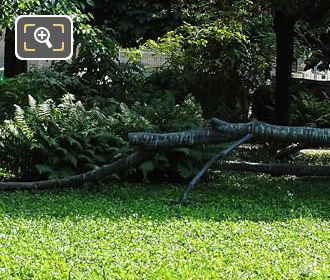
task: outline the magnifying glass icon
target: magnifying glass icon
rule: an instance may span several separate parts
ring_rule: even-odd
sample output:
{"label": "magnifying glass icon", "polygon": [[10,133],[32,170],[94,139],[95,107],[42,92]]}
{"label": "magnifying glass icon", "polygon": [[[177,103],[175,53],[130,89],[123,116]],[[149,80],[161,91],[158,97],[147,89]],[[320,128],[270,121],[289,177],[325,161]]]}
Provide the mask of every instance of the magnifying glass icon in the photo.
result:
{"label": "magnifying glass icon", "polygon": [[48,29],[44,27],[40,27],[36,29],[34,33],[34,39],[39,43],[44,43],[46,44],[48,48],[52,48],[53,46],[50,41],[49,39],[50,37],[50,33]]}

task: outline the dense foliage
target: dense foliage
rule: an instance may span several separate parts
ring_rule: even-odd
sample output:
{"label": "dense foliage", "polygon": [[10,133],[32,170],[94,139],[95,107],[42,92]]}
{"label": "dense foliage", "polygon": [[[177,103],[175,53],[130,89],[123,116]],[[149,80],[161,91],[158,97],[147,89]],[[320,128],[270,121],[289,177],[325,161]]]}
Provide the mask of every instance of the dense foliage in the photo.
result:
{"label": "dense foliage", "polygon": [[[147,79],[140,76],[141,81],[146,91],[134,93],[127,87],[127,95],[115,97],[119,92],[108,87],[110,93],[104,96],[98,95],[98,91],[83,91],[99,83],[94,80],[86,80],[53,71],[48,70],[32,72],[4,81],[0,86],[5,98],[3,102],[3,113],[2,117],[6,119],[0,128],[1,132],[0,142],[1,166],[8,171],[24,179],[39,178],[53,178],[64,177],[93,169],[127,154],[133,147],[128,148],[127,133],[146,130],[155,132],[178,131],[202,125],[203,121],[200,108],[191,96],[187,96],[177,101],[175,93],[169,90],[156,90],[151,81],[158,80],[157,74]],[[188,161],[194,158],[201,160],[187,149],[175,151],[167,156],[161,156],[141,166],[144,175],[156,169],[179,174],[184,177],[190,177],[195,170],[193,164]],[[76,97],[84,102],[76,101],[74,97],[70,92],[81,92]],[[15,113],[13,109],[8,104],[16,104]],[[34,98],[28,94],[33,93]]]}
{"label": "dense foliage", "polygon": [[248,1],[237,1],[231,6],[225,4],[219,9],[218,2],[209,1],[208,5],[190,5],[184,10],[185,22],[179,27],[169,32],[163,37],[156,41],[149,41],[145,46],[157,49],[169,57],[172,65],[180,69],[187,85],[200,103],[206,118],[216,116],[230,120],[246,120],[248,115],[251,93],[266,82],[270,77],[269,73],[273,62],[274,38],[270,32],[271,28],[271,22],[268,17]]}
{"label": "dense foliage", "polygon": [[314,93],[305,89],[300,91],[293,99],[292,106],[292,120],[293,124],[298,125],[302,125],[327,128],[330,127],[330,98],[326,92],[318,93]]}
{"label": "dense foliage", "polygon": [[[316,64],[327,51],[321,42],[327,42],[328,20],[324,12],[320,10],[324,3],[318,4],[308,13],[308,6],[284,5],[275,1],[205,1],[199,4],[192,1],[168,1],[154,2],[103,1],[72,1],[20,1],[11,6],[8,0],[1,7],[0,25],[8,29],[12,27],[14,17],[23,13],[66,13],[75,18],[75,54],[71,62],[56,62],[48,69],[35,70],[0,82],[0,119],[3,167],[20,177],[43,178],[62,177],[91,169],[124,155],[128,152],[127,133],[137,131],[169,132],[193,128],[205,124],[209,118],[215,116],[231,121],[245,121],[252,117],[276,123],[276,88],[270,73],[274,68],[276,57],[276,37],[274,31],[272,12],[280,11],[293,15],[302,9],[303,13],[295,21],[295,57],[310,57],[309,66]],[[141,166],[145,179],[148,173],[168,175],[173,178],[192,176],[215,148],[206,151],[202,148],[196,151],[183,148],[161,155]],[[320,92],[311,94],[303,86],[298,89],[292,87],[292,121],[296,124],[311,124],[318,126],[327,126],[327,98],[320,97]],[[118,40],[122,45],[137,46],[142,45],[140,49],[151,48],[167,56],[168,61],[161,69],[148,69],[132,59],[122,64],[118,58],[120,46]],[[322,16],[324,27],[315,19],[319,11]],[[17,154],[25,154],[22,159]]]}
{"label": "dense foliage", "polygon": [[24,107],[28,104],[28,100],[27,96],[30,94],[34,96],[38,101],[42,101],[48,98],[52,98],[56,100],[62,97],[65,93],[76,92],[79,88],[80,83],[78,77],[64,75],[63,73],[52,71],[45,69],[39,70],[37,69],[30,72],[13,78],[0,81],[0,93],[1,97],[0,102],[0,120],[11,118],[14,112],[14,104]]}
{"label": "dense foliage", "polygon": [[29,96],[29,106],[23,109],[17,105],[14,119],[5,121],[0,130],[0,146],[1,161],[2,166],[15,173],[23,177],[28,177],[35,178],[39,176],[49,178],[64,177],[92,169],[97,165],[105,164],[115,158],[119,155],[119,147],[124,145],[122,139],[111,132],[115,124],[115,119],[104,116],[98,109],[90,110],[86,110],[80,102],[75,102],[73,96],[69,95],[65,95],[62,99],[60,104],[56,105],[55,102],[50,99],[38,104],[32,96]]}
{"label": "dense foliage", "polygon": [[180,9],[175,9],[175,1],[161,0],[162,1],[126,0],[94,0],[94,6],[89,8],[94,17],[94,23],[98,26],[103,26],[107,28],[121,45],[127,47],[137,46],[149,39],[155,39],[159,36],[163,35],[168,31],[174,28],[182,22]]}

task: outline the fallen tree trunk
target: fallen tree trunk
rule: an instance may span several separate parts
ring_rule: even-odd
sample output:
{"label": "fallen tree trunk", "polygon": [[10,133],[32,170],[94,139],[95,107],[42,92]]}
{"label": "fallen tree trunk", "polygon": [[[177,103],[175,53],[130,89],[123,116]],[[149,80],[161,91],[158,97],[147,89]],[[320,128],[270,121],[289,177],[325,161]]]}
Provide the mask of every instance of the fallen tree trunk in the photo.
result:
{"label": "fallen tree trunk", "polygon": [[182,132],[166,133],[162,134],[156,133],[150,133],[146,132],[132,133],[129,134],[129,140],[131,144],[132,144],[149,148],[172,147],[192,146],[204,144],[214,144],[228,142],[239,138],[231,133],[224,133],[217,131],[219,130],[204,128],[199,128],[197,129]]}
{"label": "fallen tree trunk", "polygon": [[[211,120],[215,129],[204,128],[200,128],[188,131],[162,134],[142,132],[140,133],[130,133],[129,138],[131,143],[137,145],[144,146],[145,149],[137,152],[125,158],[104,166],[96,170],[73,176],[67,178],[32,182],[0,182],[0,190],[21,190],[44,189],[71,188],[77,187],[87,182],[95,182],[111,174],[140,164],[148,160],[154,156],[160,148],[166,147],[173,148],[183,146],[190,146],[214,143],[223,143],[238,139],[249,140],[241,137],[251,134],[255,140],[266,140],[291,142],[297,142],[310,145],[317,145],[326,146],[330,144],[330,129],[323,129],[307,127],[289,127],[272,125],[256,121],[248,123],[239,123],[235,124],[222,121],[218,119]],[[271,164],[244,162],[223,162],[219,165],[226,170],[230,170],[267,173],[278,176],[283,175],[308,176],[330,176],[330,166],[314,166],[283,164]],[[209,164],[211,164],[218,159],[219,155],[211,160]],[[206,169],[201,170],[201,176],[210,165],[206,165]],[[234,146],[242,144],[238,140]],[[196,183],[200,177],[198,174]]]}
{"label": "fallen tree trunk", "polygon": [[0,190],[18,190],[47,189],[72,188],[81,186],[84,183],[91,182],[95,182],[108,176],[116,172],[127,169],[140,164],[146,161],[156,154],[156,151],[144,150],[143,151],[139,151],[123,159],[120,159],[108,165],[106,165],[93,171],[88,172],[81,174],[62,179],[57,179],[41,181],[29,182],[0,182]]}
{"label": "fallen tree trunk", "polygon": [[241,137],[247,134],[252,134],[255,140],[261,140],[291,142],[291,143],[296,142],[313,145],[321,144],[324,145],[330,145],[330,129],[325,129],[309,127],[286,126],[282,126],[272,125],[265,123],[257,121],[253,121],[248,123],[230,123],[214,118],[212,121],[213,127],[223,133],[227,133],[235,135],[238,137]]}
{"label": "fallen tree trunk", "polygon": [[251,162],[243,162],[225,161],[218,164],[218,166],[222,169],[230,171],[250,172],[270,174],[270,175],[275,176],[289,175],[301,177],[322,176],[330,176],[330,166],[326,166],[322,165],[318,166],[306,165],[280,164],[257,163]]}

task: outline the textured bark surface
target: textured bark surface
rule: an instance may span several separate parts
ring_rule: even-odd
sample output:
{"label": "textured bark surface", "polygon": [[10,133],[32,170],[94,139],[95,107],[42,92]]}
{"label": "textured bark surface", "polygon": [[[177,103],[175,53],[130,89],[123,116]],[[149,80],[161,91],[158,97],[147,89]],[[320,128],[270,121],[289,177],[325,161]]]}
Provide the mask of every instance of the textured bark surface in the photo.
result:
{"label": "textured bark surface", "polygon": [[106,165],[98,169],[83,174],[77,175],[63,179],[58,179],[42,181],[30,182],[0,182],[0,190],[17,190],[50,189],[71,188],[78,187],[87,182],[95,182],[106,177],[107,176],[116,172],[127,169],[140,164],[154,156],[156,152],[150,151],[139,151],[123,159],[118,160],[108,165]]}
{"label": "textured bark surface", "polygon": [[230,133],[222,133],[217,130],[213,129],[202,128],[198,128],[193,130],[180,132],[168,133],[163,134],[142,132],[129,134],[129,140],[131,144],[137,145],[150,148],[169,147],[191,146],[203,144],[221,143],[231,141],[237,139],[237,137]]}
{"label": "textured bark surface", "polygon": [[263,173],[269,174],[274,176],[289,175],[302,177],[307,176],[330,176],[330,166],[326,166],[322,165],[318,166],[304,165],[282,164],[269,164],[265,163],[243,162],[239,162],[228,161],[222,162],[218,166],[222,169],[232,171]]}
{"label": "textured bark surface", "polygon": [[213,126],[221,132],[234,134],[240,137],[247,134],[252,134],[255,140],[281,141],[285,142],[296,143],[300,143],[314,145],[318,145],[318,144],[326,146],[330,144],[330,129],[325,129],[308,127],[280,126],[272,125],[265,123],[257,121],[253,121],[248,123],[230,123],[217,119],[212,119]]}

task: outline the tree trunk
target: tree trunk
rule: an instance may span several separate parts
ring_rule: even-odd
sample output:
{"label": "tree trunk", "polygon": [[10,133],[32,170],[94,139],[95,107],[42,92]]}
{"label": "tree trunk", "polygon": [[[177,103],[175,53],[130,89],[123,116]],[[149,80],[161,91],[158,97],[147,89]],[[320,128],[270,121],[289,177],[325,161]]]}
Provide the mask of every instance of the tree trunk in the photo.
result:
{"label": "tree trunk", "polygon": [[26,73],[27,71],[27,61],[18,59],[15,54],[15,31],[8,28],[6,28],[5,41],[5,45],[4,66],[4,75],[7,79],[8,78],[15,76],[22,73]]}
{"label": "tree trunk", "polygon": [[182,147],[183,146],[193,146],[205,144],[214,144],[227,142],[238,139],[236,136],[228,133],[222,133],[215,129],[203,128],[199,128],[181,132],[165,133],[164,134],[156,133],[141,132],[135,133],[129,133],[129,140],[131,144],[154,149],[157,148]]}
{"label": "tree trunk", "polygon": [[276,36],[277,49],[276,68],[275,102],[276,120],[277,124],[282,125],[288,125],[290,120],[290,111],[289,107],[290,103],[290,95],[291,73],[293,59],[294,47],[294,25],[295,21],[293,17],[285,14],[283,11],[276,11],[274,17],[274,28]]}
{"label": "tree trunk", "polygon": [[310,145],[315,145],[326,146],[330,145],[330,129],[323,128],[306,127],[282,126],[272,125],[265,123],[257,121],[253,121],[248,123],[230,123],[214,118],[212,120],[214,128],[218,130],[223,133],[230,133],[234,135],[238,138],[242,137],[247,134],[252,134],[255,141],[279,141],[293,143],[302,143]]}

